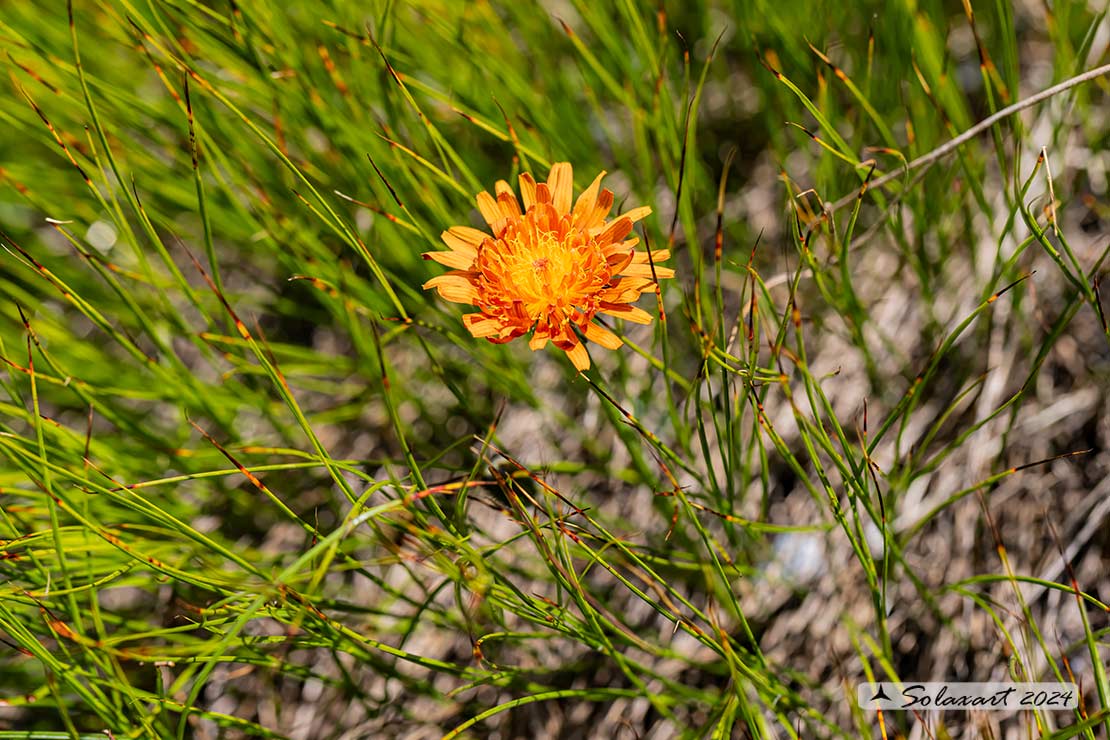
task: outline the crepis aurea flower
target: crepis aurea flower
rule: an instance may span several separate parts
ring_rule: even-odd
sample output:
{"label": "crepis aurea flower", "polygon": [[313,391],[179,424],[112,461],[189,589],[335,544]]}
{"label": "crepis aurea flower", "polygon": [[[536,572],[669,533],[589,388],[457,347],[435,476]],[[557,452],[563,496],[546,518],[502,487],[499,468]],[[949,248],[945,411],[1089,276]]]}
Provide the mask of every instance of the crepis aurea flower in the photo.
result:
{"label": "crepis aurea flower", "polygon": [[572,204],[572,167],[568,162],[554,163],[546,183],[537,183],[529,172],[520,175],[520,202],[507,181],[496,182],[496,198],[484,191],[477,195],[478,207],[491,233],[464,226],[452,226],[440,236],[450,250],[426,253],[422,256],[454,269],[423,284],[424,289],[435,288],[445,300],[476,306],[479,312],[462,315],[463,323],[473,336],[501,344],[530,333],[529,346],[536,351],[550,342],[566,353],[576,368],[585,371],[591,364],[581,336],[608,349],[618,349],[623,343],[613,332],[593,322],[599,313],[642,324],[650,324],[652,315],[632,305],[643,293],[654,289],[656,279],[673,277],[674,271],[656,264],[669,258],[669,250],[637,251],[638,237],[629,237],[634,223],[652,213],[645,205],[608,220],[614,200],[612,191],[600,187],[603,171]]}

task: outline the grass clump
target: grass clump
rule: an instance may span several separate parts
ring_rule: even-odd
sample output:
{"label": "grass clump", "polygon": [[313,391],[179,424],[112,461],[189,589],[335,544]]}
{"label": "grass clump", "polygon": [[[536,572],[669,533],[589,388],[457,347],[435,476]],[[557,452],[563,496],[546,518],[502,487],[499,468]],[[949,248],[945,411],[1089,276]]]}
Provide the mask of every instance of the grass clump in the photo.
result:
{"label": "grass clump", "polygon": [[[76,0],[69,9],[9,3],[0,21],[6,51],[0,143],[0,358],[0,738],[711,737],[1101,737],[1110,731],[1110,684],[1107,680],[1110,350],[1104,294],[1108,239],[1106,9],[1089,4],[909,4],[681,3],[235,2]],[[473,195],[529,171],[543,181],[554,162],[573,162],[575,195],[604,169],[614,216],[650,205],[633,234],[675,277],[637,285],[650,325],[601,316],[624,346],[582,357],[471,337],[456,305],[420,288],[443,269],[420,259],[451,225],[488,229]],[[878,714],[854,708],[855,684],[866,680],[1077,681],[1083,696],[1075,712]]]}

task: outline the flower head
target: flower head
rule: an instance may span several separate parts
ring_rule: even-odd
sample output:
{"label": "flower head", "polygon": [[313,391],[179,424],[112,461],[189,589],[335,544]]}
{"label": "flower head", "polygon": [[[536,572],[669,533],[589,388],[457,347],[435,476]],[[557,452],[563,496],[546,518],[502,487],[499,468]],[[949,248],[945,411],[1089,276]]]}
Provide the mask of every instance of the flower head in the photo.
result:
{"label": "flower head", "polygon": [[523,207],[506,181],[496,182],[496,198],[484,191],[476,196],[479,209],[491,233],[464,226],[453,226],[441,235],[449,250],[422,255],[453,269],[424,283],[424,289],[435,288],[445,300],[476,306],[479,312],[462,315],[463,323],[473,335],[499,344],[532,332],[529,347],[540,350],[549,341],[563,351],[580,371],[588,368],[591,362],[579,335],[611,350],[621,346],[621,339],[593,321],[600,313],[643,324],[651,323],[651,314],[631,305],[644,292],[654,289],[655,279],[673,277],[674,271],[654,264],[669,258],[669,251],[635,251],[639,238],[628,238],[635,222],[652,213],[645,205],[607,221],[614,199],[612,191],[600,188],[603,171],[572,205],[572,169],[570,163],[555,163],[545,183],[537,183],[528,172],[519,177]]}

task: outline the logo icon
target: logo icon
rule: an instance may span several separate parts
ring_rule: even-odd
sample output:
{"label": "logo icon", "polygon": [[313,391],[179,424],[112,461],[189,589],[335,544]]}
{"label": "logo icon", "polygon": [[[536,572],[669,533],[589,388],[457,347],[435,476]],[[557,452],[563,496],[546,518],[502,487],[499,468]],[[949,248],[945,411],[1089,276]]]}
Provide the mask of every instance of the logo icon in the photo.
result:
{"label": "logo icon", "polygon": [[877,692],[870,698],[872,702],[881,700],[884,701],[892,701],[890,697],[886,693],[883,684],[879,684],[879,688]]}

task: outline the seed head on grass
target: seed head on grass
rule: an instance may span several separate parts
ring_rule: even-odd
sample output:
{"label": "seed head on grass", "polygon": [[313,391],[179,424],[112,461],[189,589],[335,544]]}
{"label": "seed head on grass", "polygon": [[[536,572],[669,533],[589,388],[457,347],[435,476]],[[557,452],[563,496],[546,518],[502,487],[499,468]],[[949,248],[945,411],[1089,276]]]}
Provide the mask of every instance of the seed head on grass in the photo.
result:
{"label": "seed head on grass", "polygon": [[543,348],[549,341],[565,352],[578,370],[589,369],[590,359],[581,337],[613,350],[619,348],[623,341],[593,320],[601,313],[643,324],[651,323],[651,314],[630,304],[654,286],[656,279],[673,277],[674,271],[654,264],[669,258],[669,251],[635,251],[639,238],[628,238],[634,223],[652,213],[646,205],[607,221],[614,200],[612,191],[600,188],[602,171],[572,205],[572,166],[564,162],[553,164],[546,183],[537,183],[529,172],[518,178],[524,210],[509,184],[502,180],[495,184],[496,198],[483,191],[477,195],[478,207],[492,234],[465,226],[453,226],[441,235],[449,250],[426,253],[422,256],[454,269],[423,284],[424,289],[435,288],[445,300],[476,306],[480,311],[462,315],[464,325],[476,337],[500,344],[532,332],[529,345],[533,351]]}

